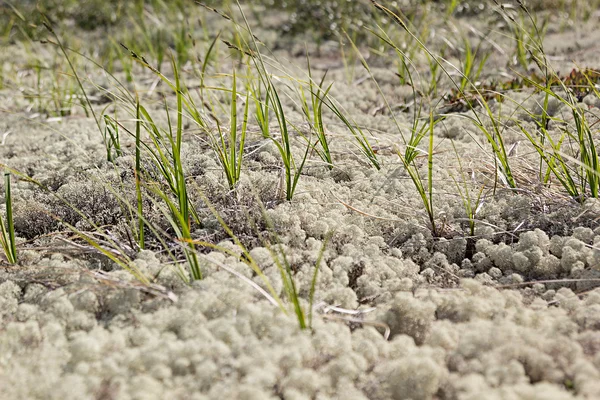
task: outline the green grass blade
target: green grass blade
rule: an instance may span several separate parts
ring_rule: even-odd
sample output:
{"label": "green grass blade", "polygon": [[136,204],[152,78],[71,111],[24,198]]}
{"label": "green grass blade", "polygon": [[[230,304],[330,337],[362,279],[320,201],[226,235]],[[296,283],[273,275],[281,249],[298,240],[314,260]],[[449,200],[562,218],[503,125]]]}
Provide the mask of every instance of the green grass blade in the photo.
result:
{"label": "green grass blade", "polygon": [[236,183],[240,179],[241,173],[241,168],[243,159],[243,155],[245,150],[245,143],[246,139],[247,129],[249,110],[249,89],[246,95],[245,102],[244,113],[241,132],[240,137],[238,159],[237,164],[236,179]]}
{"label": "green grass blade", "polygon": [[138,227],[138,244],[141,250],[145,248],[145,239],[143,211],[143,206],[141,186],[141,128],[140,109],[139,98],[136,103],[136,132],[135,137],[136,141],[135,162],[135,173],[136,195],[137,205]]}
{"label": "green grass blade", "polygon": [[[235,69],[234,68],[231,94],[230,125],[229,152],[229,157],[223,166],[227,176],[230,189],[234,189],[237,182],[236,175],[237,170],[236,161],[237,151],[236,153],[237,133],[237,79]],[[227,145],[223,142],[223,151],[227,152]]]}
{"label": "green grass blade", "polygon": [[6,217],[6,228],[4,222],[0,220],[2,238],[2,243],[3,249],[9,263],[14,264],[18,261],[17,255],[16,242],[12,210],[12,199],[10,173],[6,171],[4,175],[5,181],[5,195]]}
{"label": "green grass blade", "polygon": [[434,119],[433,110],[430,111],[429,130],[429,137],[428,160],[428,189],[429,213],[432,232],[437,233],[433,211],[433,171],[433,163],[434,141],[434,127],[435,123]]}

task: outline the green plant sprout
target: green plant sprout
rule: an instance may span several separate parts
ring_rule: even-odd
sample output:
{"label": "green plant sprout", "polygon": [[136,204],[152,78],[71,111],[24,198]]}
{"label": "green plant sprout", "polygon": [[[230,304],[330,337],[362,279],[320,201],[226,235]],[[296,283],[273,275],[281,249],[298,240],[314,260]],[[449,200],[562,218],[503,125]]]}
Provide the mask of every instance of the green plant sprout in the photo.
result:
{"label": "green plant sprout", "polygon": [[333,85],[332,82],[325,90],[323,85],[327,75],[326,71],[318,84],[313,81],[309,55],[307,53],[307,63],[309,83],[308,89],[310,93],[310,105],[305,95],[304,90],[301,85],[300,90],[301,104],[303,113],[312,129],[316,134],[320,147],[315,149],[317,153],[326,164],[329,169],[333,169],[333,162],[329,146],[327,135],[325,131],[322,114],[323,104]]}
{"label": "green plant sprout", "polygon": [[246,139],[249,109],[249,103],[250,90],[248,90],[245,97],[243,119],[241,129],[238,137],[237,116],[237,99],[238,95],[237,86],[237,76],[234,69],[232,76],[232,80],[229,135],[228,141],[217,119],[218,138],[211,137],[211,146],[216,154],[226,176],[230,189],[234,190],[241,176],[241,170],[244,153],[244,148]]}

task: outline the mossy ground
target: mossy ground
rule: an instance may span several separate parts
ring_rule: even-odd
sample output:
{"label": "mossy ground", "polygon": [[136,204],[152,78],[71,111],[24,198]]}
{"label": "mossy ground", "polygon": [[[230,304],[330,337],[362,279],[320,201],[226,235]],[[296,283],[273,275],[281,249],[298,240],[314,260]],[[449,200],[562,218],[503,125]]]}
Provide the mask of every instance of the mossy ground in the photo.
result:
{"label": "mossy ground", "polygon": [[[305,51],[309,50],[314,75],[335,83],[330,93],[365,130],[383,166],[379,171],[371,166],[357,150],[344,126],[329,113],[323,113],[336,167],[328,169],[314,153],[308,160],[293,201],[284,201],[279,194],[281,160],[275,145],[261,136],[255,121],[251,121],[242,179],[233,195],[207,139],[192,126],[184,126],[183,165],[200,222],[193,226],[193,238],[240,253],[201,198],[204,194],[244,245],[278,293],[284,294],[284,282],[264,239],[275,232],[289,262],[303,306],[307,307],[315,265],[329,233],[317,280],[312,330],[299,330],[297,321],[266,300],[249,282],[264,284],[237,256],[201,248],[204,279],[188,285],[181,279],[158,236],[149,233],[146,251],[134,250],[127,204],[135,205],[134,138],[122,136],[123,155],[110,164],[96,123],[79,107],[79,92],[58,49],[10,34],[4,40],[0,59],[3,81],[0,91],[0,162],[40,182],[47,191],[22,179],[13,181],[13,201],[20,260],[19,265],[0,264],[0,392],[5,399],[472,399],[592,399],[600,397],[600,217],[600,200],[590,198],[581,204],[568,197],[557,183],[540,184],[537,156],[511,121],[515,117],[531,130],[537,129],[525,111],[543,105],[543,96],[530,87],[509,88],[512,101],[492,104],[502,123],[506,146],[518,145],[510,158],[519,190],[506,188],[495,174],[494,159],[483,134],[457,112],[435,126],[434,207],[438,230],[433,235],[421,201],[394,149],[413,122],[415,99],[412,89],[398,81],[397,59],[365,32],[355,36],[380,87],[376,87],[346,41],[327,29],[316,41],[288,7],[271,10],[267,3],[244,9],[256,34],[272,51],[272,57],[290,69],[288,78],[306,79]],[[85,10],[66,2],[52,18],[65,18],[59,32],[67,43],[115,64],[114,74],[141,95],[158,122],[165,123],[162,99],[175,100],[149,70],[134,64],[132,83],[119,57],[108,50],[107,32],[148,57],[150,49],[122,28],[135,26],[125,10],[93,7],[92,18],[78,18]],[[500,82],[524,72],[511,55],[514,46],[491,3],[462,2],[451,20],[444,20],[446,9],[434,1],[410,12],[419,27],[424,14],[429,22],[427,40],[451,62],[460,63],[462,34],[477,42],[478,32],[492,29],[486,45],[493,50],[479,80]],[[558,14],[534,3],[538,18],[549,18],[545,52],[565,75],[574,68],[600,68],[598,12],[583,3]],[[222,17],[199,7],[187,14],[159,14],[160,1],[142,15],[170,21],[163,27],[169,42],[176,20],[190,27],[190,58],[181,68],[187,86],[195,85],[194,58],[201,57],[216,32],[229,26]],[[135,266],[154,281],[146,287],[74,235],[67,224],[87,233],[98,226],[134,258]],[[102,94],[111,79],[80,60],[79,68],[97,110],[113,115],[116,108]],[[220,43],[206,85],[230,85],[232,65],[243,71],[239,53]],[[310,129],[295,98],[282,97],[287,117],[296,125],[293,150],[302,155]],[[475,194],[483,187],[473,238],[455,180]],[[170,237],[175,235],[154,197],[144,199],[147,220]],[[339,23],[345,2],[330,2],[326,18],[306,3],[294,12]],[[559,135],[570,111],[560,103],[552,104],[550,130]],[[430,101],[443,111],[452,87],[443,81]],[[600,100],[592,93],[580,100],[591,115],[600,115]],[[425,83],[429,81],[427,59],[416,53],[414,62]],[[273,225],[270,229],[256,199],[260,198]],[[211,259],[245,277],[246,281],[206,260]],[[98,43],[105,53],[88,50],[85,41]],[[149,163],[143,167],[157,181],[160,173]],[[394,112],[395,123],[378,90],[384,93]],[[40,27],[30,26],[32,36],[45,36]],[[0,4],[0,17],[13,14]],[[124,110],[115,114],[131,125]],[[426,175],[427,158],[419,166]]]}

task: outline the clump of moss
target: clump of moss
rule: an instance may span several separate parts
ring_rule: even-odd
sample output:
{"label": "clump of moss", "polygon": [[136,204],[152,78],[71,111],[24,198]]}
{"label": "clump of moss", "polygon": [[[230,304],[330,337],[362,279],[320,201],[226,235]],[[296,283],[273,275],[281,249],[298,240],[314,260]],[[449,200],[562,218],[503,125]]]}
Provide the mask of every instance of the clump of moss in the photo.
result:
{"label": "clump of moss", "polygon": [[22,237],[26,239],[32,239],[51,232],[57,229],[58,225],[56,220],[52,216],[47,207],[43,204],[35,200],[25,200],[25,201],[17,203],[14,210],[14,224],[16,232]]}
{"label": "clump of moss", "polygon": [[396,296],[389,311],[384,315],[384,320],[390,327],[392,335],[404,334],[412,337],[417,344],[422,344],[427,336],[431,326],[435,318],[435,306],[431,303],[413,297],[411,293],[400,292]]}

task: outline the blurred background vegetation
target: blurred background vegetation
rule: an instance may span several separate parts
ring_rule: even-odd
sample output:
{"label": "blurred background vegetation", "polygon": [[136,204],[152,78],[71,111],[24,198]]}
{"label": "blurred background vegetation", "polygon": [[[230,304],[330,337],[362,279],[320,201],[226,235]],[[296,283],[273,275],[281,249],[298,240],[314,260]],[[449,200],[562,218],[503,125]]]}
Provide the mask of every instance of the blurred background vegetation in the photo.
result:
{"label": "blurred background vegetation", "polygon": [[[117,26],[125,27],[132,18],[141,18],[152,13],[165,19],[166,23],[174,23],[198,14],[193,12],[200,7],[193,0],[19,0],[0,0],[0,27],[5,38],[10,31],[13,38],[25,35],[34,38],[44,14],[54,24],[73,26],[89,31]],[[286,35],[309,34],[316,40],[326,40],[335,36],[335,32],[345,31],[359,31],[362,26],[374,17],[373,8],[368,0],[239,0],[242,5],[250,7],[253,14],[259,19],[267,15],[266,10],[278,10],[282,12],[281,28]],[[477,14],[492,6],[494,0],[381,0],[382,4],[409,17],[426,13],[423,9],[434,7],[449,10],[455,14]],[[564,0],[532,0],[525,3],[530,10],[535,11],[541,8],[574,11],[585,14],[593,12],[596,1]],[[227,11],[236,8],[236,2],[232,0],[204,0],[206,5]],[[518,2],[514,0],[500,2],[518,7]]]}
{"label": "blurred background vegetation", "polygon": [[[16,36],[23,34],[30,36],[34,35],[41,22],[43,13],[52,23],[73,26],[86,30],[94,30],[122,24],[131,18],[144,15],[144,9],[151,9],[168,19],[180,18],[194,14],[189,12],[199,7],[194,0],[40,0],[0,0],[0,24],[5,32],[12,28],[17,28],[12,34]],[[282,29],[285,33],[293,35],[310,32],[320,39],[328,39],[341,29],[348,30],[361,26],[374,15],[369,0],[240,0],[241,4],[250,6],[257,11],[253,12],[259,19],[266,9],[283,11]],[[385,5],[395,9],[401,9],[406,16],[412,14],[426,3],[428,7],[435,6],[445,8],[451,7],[460,12],[476,12],[484,8],[488,1],[473,1],[441,0],[427,1],[421,0],[413,1],[403,0],[401,1],[382,1]],[[224,10],[235,8],[235,0],[205,0],[206,5]]]}

